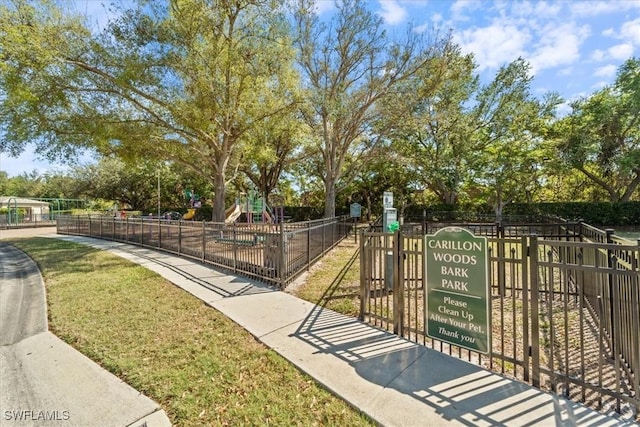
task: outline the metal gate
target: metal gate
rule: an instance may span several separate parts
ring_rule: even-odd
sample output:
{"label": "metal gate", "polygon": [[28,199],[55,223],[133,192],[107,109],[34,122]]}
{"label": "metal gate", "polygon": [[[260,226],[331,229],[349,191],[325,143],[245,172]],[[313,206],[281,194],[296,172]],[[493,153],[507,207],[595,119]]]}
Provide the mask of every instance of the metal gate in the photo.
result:
{"label": "metal gate", "polygon": [[360,246],[361,302],[360,319],[424,345],[483,366],[494,371],[529,383],[536,387],[553,391],[596,408],[637,414],[640,407],[640,266],[640,246],[609,236],[605,243],[586,241],[584,226],[547,228],[515,227],[508,228],[477,224],[465,227],[476,233],[487,236],[489,281],[491,289],[491,353],[485,355],[429,338],[425,334],[425,297],[423,278],[423,235],[404,232],[388,233],[363,233]]}

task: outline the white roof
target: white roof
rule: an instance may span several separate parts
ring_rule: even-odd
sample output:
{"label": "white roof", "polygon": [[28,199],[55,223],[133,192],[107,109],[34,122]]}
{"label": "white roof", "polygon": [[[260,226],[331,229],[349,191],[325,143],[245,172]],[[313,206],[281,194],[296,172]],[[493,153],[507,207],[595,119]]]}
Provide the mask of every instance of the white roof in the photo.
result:
{"label": "white roof", "polygon": [[13,207],[16,205],[19,207],[48,206],[49,202],[30,199],[26,198],[7,196],[0,196],[0,207]]}

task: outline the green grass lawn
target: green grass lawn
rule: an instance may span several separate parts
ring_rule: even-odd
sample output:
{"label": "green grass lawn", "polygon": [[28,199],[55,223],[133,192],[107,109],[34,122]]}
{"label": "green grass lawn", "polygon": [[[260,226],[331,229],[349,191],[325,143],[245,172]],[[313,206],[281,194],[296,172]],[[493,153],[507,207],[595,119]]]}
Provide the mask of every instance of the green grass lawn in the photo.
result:
{"label": "green grass lawn", "polygon": [[223,315],[149,270],[114,255],[85,246],[49,238],[31,238],[11,242],[25,251],[38,263],[46,283],[50,328],[58,336],[141,392],[160,403],[175,426],[234,425],[337,425],[343,426],[374,425],[368,418],[329,392]]}
{"label": "green grass lawn", "polygon": [[306,276],[302,284],[295,286],[290,292],[300,298],[349,316],[357,317],[360,309],[359,295],[360,291],[360,270],[358,246],[350,237],[340,243],[312,267],[310,271]]}

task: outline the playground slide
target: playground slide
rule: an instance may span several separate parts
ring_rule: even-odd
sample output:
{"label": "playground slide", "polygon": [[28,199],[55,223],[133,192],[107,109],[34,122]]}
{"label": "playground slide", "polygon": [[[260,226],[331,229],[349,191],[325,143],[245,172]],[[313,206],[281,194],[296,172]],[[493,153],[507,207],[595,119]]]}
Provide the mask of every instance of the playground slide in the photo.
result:
{"label": "playground slide", "polygon": [[185,220],[190,220],[194,218],[196,211],[196,209],[188,209],[188,212],[183,215],[182,219]]}
{"label": "playground slide", "polygon": [[240,215],[241,214],[241,210],[240,205],[239,205],[235,203],[230,208],[225,211],[225,223],[229,224],[235,222],[236,220]]}

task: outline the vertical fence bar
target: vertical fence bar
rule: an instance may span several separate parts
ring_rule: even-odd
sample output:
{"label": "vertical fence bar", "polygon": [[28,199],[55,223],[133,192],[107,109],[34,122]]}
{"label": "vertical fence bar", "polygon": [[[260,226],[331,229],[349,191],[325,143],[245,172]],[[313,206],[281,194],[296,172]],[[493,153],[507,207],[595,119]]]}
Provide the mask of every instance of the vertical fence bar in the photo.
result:
{"label": "vertical fence bar", "polygon": [[523,312],[522,319],[523,349],[523,378],[527,383],[530,379],[530,359],[532,346],[529,337],[529,296],[530,288],[529,265],[531,256],[530,255],[530,244],[529,239],[526,235],[521,238],[521,259],[522,267],[521,271],[522,277],[522,307]]}
{"label": "vertical fence bar", "polygon": [[531,341],[532,385],[537,388],[540,388],[540,332],[539,309],[538,258],[539,254],[537,236],[533,233],[530,237],[530,278],[529,282],[531,291]]}
{"label": "vertical fence bar", "polygon": [[[580,334],[579,338],[580,346],[580,377],[585,378],[585,352],[584,348],[585,338],[584,332],[585,320],[584,312],[586,303],[585,296],[585,273],[582,267],[584,266],[584,249],[581,247],[577,255],[577,262],[579,269],[576,280],[578,295],[578,308],[579,312]],[[586,399],[586,388],[584,384],[581,387],[581,400],[583,403]]]}
{"label": "vertical fence bar", "polygon": [[360,265],[360,306],[358,319],[361,321],[365,321],[365,316],[364,316],[366,304],[366,278],[365,274],[366,258],[365,248],[366,248],[365,242],[364,229],[360,237],[359,252],[360,250],[360,257],[359,261]]}
{"label": "vertical fence bar", "polygon": [[311,223],[307,223],[306,225],[307,229],[306,234],[306,253],[307,257],[306,264],[306,270],[309,271],[309,269],[311,261]]}
{"label": "vertical fence bar", "polygon": [[393,250],[393,308],[394,324],[393,329],[395,334],[403,336],[404,330],[404,311],[403,290],[404,274],[402,274],[403,270],[403,242],[402,244],[403,236],[400,231],[396,231],[393,236],[394,239]]}
{"label": "vertical fence bar", "polygon": [[623,350],[620,345],[621,339],[621,333],[620,328],[614,325],[618,324],[622,325],[620,309],[620,291],[619,286],[622,276],[615,276],[614,274],[617,269],[617,259],[614,254],[608,259],[613,267],[613,271],[609,272],[610,291],[612,296],[611,305],[612,303],[612,322],[611,320],[612,335],[611,339],[612,343],[612,352],[614,359],[616,387],[615,386],[616,398],[616,412],[620,413],[621,400],[619,396],[623,393],[623,389],[621,377],[621,350]]}
{"label": "vertical fence bar", "polygon": [[182,252],[182,222],[180,219],[178,222],[178,245],[177,252],[179,256]]}
{"label": "vertical fence bar", "polygon": [[633,323],[630,330],[637,332],[632,334],[633,340],[631,352],[633,352],[632,357],[631,367],[633,371],[633,389],[635,393],[635,411],[638,417],[640,417],[640,333],[636,333],[640,330],[640,239],[638,239],[636,252],[632,256],[631,269],[637,273],[631,280],[631,292],[630,305],[633,316]]}
{"label": "vertical fence bar", "polygon": [[205,260],[206,246],[206,234],[205,221],[202,221],[201,236],[201,262],[205,263],[204,262]]}
{"label": "vertical fence bar", "polygon": [[[278,268],[278,276],[279,286],[281,290],[285,289],[287,276],[286,271],[286,254],[287,252],[285,246],[287,242],[282,221],[279,225],[279,245]],[[325,228],[323,227],[323,233]]]}

